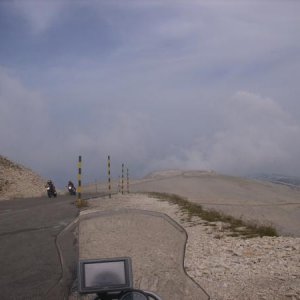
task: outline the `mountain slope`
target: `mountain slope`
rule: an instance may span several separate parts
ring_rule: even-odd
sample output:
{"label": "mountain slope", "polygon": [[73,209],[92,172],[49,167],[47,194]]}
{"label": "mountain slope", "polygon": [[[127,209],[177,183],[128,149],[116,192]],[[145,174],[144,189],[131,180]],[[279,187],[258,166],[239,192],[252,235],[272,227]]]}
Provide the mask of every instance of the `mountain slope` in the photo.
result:
{"label": "mountain slope", "polygon": [[39,175],[35,173],[31,170],[21,165],[15,163],[4,157],[0,155],[0,200],[6,200],[14,198],[19,198],[34,197],[41,196],[45,191],[44,187],[45,181]]}
{"label": "mountain slope", "polygon": [[206,209],[212,209],[228,215],[261,225],[271,225],[276,228],[279,233],[283,235],[289,235],[300,236],[300,190],[297,188],[291,188],[285,185],[224,175],[218,174],[214,172],[196,171],[178,171],[173,170],[152,173],[142,180],[131,182],[130,190],[133,192],[156,192],[176,194],[202,206]]}

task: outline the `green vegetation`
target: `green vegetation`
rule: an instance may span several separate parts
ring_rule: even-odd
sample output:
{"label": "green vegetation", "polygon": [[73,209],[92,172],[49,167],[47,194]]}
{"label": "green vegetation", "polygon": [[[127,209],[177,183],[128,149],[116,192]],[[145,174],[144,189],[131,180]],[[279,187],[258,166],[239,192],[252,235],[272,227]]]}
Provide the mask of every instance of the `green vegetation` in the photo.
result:
{"label": "green vegetation", "polygon": [[266,236],[278,236],[276,229],[271,226],[263,225],[259,225],[243,221],[242,219],[238,219],[228,215],[218,212],[214,210],[204,210],[201,205],[191,202],[184,198],[174,194],[152,192],[150,193],[146,193],[150,196],[158,199],[161,201],[166,201],[170,203],[178,205],[180,209],[185,215],[185,221],[191,221],[192,217],[198,217],[208,222],[207,225],[213,226],[217,225],[212,222],[222,222],[228,224],[226,228],[230,236],[242,236],[245,238],[259,237]]}

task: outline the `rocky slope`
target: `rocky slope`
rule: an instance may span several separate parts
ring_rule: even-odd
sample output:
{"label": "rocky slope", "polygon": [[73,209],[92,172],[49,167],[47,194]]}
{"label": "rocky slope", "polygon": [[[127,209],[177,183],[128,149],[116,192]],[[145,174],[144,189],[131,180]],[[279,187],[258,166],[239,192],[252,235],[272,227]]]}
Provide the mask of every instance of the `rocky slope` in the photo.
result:
{"label": "rocky slope", "polygon": [[38,175],[31,170],[21,165],[15,163],[4,157],[0,155],[0,200],[8,200],[14,198],[18,198],[35,197],[40,196],[45,193],[45,181]]}

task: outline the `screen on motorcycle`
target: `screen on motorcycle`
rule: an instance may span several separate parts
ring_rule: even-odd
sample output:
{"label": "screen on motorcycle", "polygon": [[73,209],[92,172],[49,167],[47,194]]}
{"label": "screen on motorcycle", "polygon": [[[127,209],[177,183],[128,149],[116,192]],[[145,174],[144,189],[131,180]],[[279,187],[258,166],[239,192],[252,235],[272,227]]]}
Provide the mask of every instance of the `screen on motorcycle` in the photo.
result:
{"label": "screen on motorcycle", "polygon": [[79,291],[82,293],[95,293],[113,291],[122,290],[132,288],[132,281],[131,260],[128,256],[124,258],[102,259],[96,260],[79,260]]}

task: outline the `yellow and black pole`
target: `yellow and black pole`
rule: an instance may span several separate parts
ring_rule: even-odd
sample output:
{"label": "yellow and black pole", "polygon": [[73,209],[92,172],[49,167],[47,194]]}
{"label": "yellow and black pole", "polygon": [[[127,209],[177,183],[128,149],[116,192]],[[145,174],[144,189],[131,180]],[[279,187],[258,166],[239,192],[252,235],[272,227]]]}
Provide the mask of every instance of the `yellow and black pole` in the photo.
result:
{"label": "yellow and black pole", "polygon": [[127,193],[129,193],[129,170],[127,167]]}
{"label": "yellow and black pole", "polygon": [[111,198],[111,170],[110,172],[111,165],[110,160],[110,156],[108,156],[108,184],[109,198]]}
{"label": "yellow and black pole", "polygon": [[122,192],[121,191],[121,183],[120,174],[118,177],[118,193]]}
{"label": "yellow and black pole", "polygon": [[77,203],[80,207],[81,203],[81,180],[82,168],[81,170],[82,162],[82,158],[80,154],[78,162],[78,180],[77,197]]}
{"label": "yellow and black pole", "polygon": [[124,194],[124,163],[122,163],[122,182],[121,186],[122,194]]}

